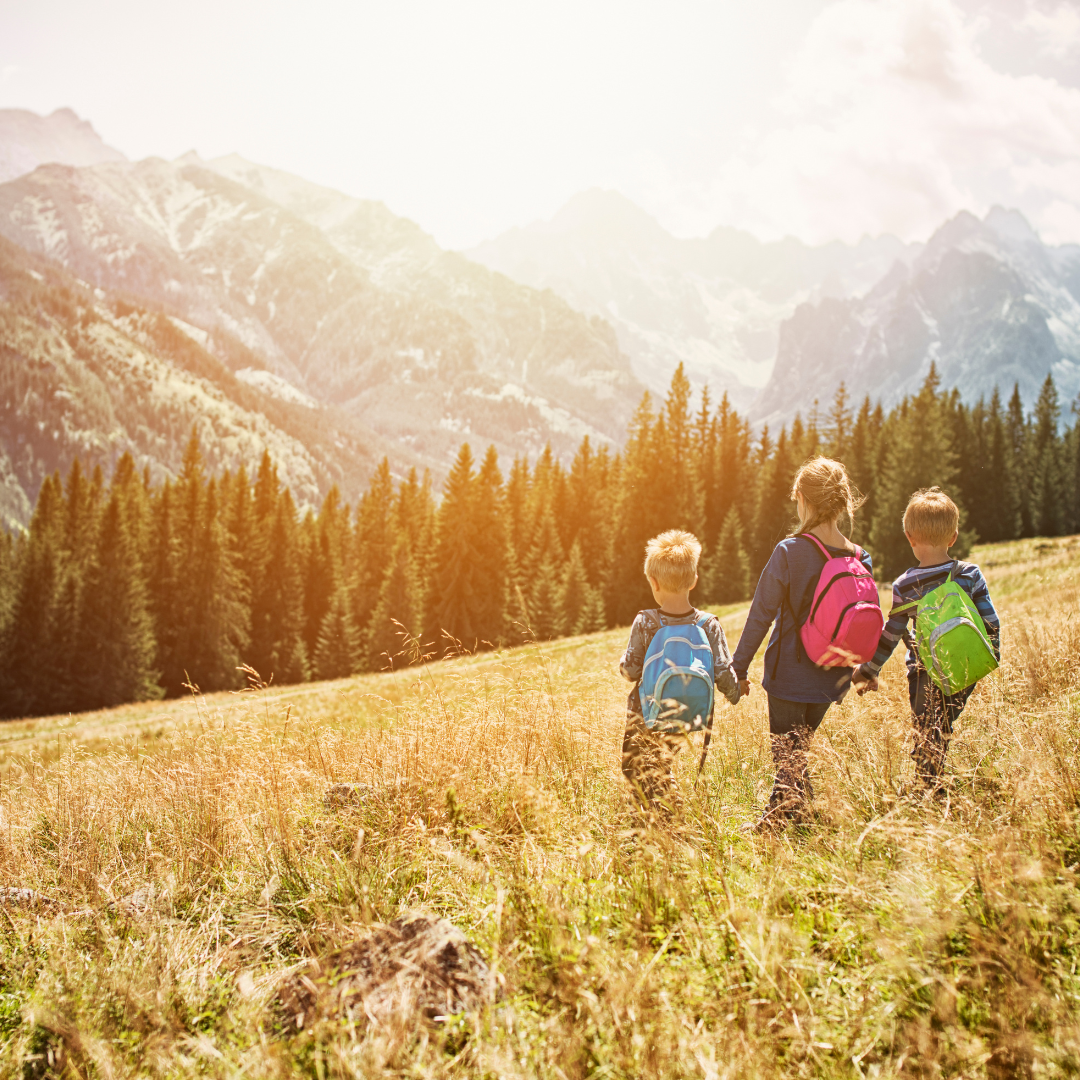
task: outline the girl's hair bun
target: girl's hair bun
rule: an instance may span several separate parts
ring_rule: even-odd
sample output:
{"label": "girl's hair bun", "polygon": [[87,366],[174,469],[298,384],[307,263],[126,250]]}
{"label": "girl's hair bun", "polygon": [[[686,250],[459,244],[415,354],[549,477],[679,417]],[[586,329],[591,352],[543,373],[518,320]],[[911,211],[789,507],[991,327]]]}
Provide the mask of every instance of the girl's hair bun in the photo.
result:
{"label": "girl's hair bun", "polygon": [[857,510],[865,501],[852,484],[843,463],[823,456],[819,456],[805,462],[796,473],[791,492],[792,501],[801,493],[806,503],[806,518],[800,518],[798,532],[804,532],[824,524],[837,521],[846,514],[852,524]]}

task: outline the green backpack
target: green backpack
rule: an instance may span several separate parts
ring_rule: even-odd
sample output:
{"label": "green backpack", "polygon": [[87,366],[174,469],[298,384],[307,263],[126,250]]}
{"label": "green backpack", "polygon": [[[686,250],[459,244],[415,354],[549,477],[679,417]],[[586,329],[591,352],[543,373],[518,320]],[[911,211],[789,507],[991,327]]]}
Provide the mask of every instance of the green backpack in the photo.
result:
{"label": "green backpack", "polygon": [[960,565],[955,560],[946,581],[917,600],[893,608],[891,614],[916,608],[915,644],[919,659],[935,684],[947,695],[958,693],[999,667],[983,620],[967,593],[954,579]]}

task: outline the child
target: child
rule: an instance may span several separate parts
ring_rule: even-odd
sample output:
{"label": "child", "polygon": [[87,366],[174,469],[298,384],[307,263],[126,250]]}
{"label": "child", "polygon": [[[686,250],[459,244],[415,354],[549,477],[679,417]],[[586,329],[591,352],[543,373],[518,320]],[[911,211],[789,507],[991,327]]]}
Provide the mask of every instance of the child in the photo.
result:
{"label": "child", "polygon": [[951,559],[948,550],[958,538],[959,513],[955,504],[938,486],[914,492],[904,513],[903,528],[918,565],[904,572],[893,583],[893,610],[905,605],[908,609],[890,615],[872,660],[862,665],[853,680],[861,692],[878,689],[878,673],[902,636],[908,648],[907,660],[910,703],[913,715],[915,742],[912,754],[919,783],[928,793],[940,793],[947,748],[956,721],[976,683],[954,694],[945,695],[921,664],[908,628],[909,618],[914,628],[915,607],[910,605],[946,581],[954,567],[953,579],[969,595],[985,624],[996,659],[1000,660],[1000,624],[981,571],[976,565]]}
{"label": "child", "polygon": [[804,464],[795,475],[791,496],[797,506],[799,522],[796,532],[778,543],[760,577],[733,663],[744,696],[750,693],[748,669],[772,622],[776,622],[765,656],[763,687],[767,695],[771,746],[775,769],[775,782],[762,818],[752,827],[758,830],[806,818],[814,795],[808,772],[807,753],[812,737],[832,703],[843,699],[851,682],[852,667],[819,667],[806,656],[800,640],[800,627],[807,619],[825,558],[817,543],[798,534],[810,533],[827,548],[830,556],[856,555],[869,572],[873,572],[869,554],[852,544],[839,530],[839,521],[846,515],[850,522],[863,500],[854,493],[843,463],[819,456]]}
{"label": "child", "polygon": [[697,567],[701,551],[700,542],[690,532],[670,530],[648,541],[644,570],[658,608],[640,612],[633,623],[625,655],[620,665],[620,674],[635,684],[628,697],[622,756],[622,770],[643,807],[648,808],[658,802],[668,810],[677,809],[672,776],[673,759],[686,736],[664,730],[661,725],[647,726],[643,716],[640,687],[646,654],[653,637],[662,626],[699,624],[712,648],[714,684],[733,704],[739,701],[739,689],[723,629],[716,617],[699,611],[691,605],[688,594],[698,583]]}

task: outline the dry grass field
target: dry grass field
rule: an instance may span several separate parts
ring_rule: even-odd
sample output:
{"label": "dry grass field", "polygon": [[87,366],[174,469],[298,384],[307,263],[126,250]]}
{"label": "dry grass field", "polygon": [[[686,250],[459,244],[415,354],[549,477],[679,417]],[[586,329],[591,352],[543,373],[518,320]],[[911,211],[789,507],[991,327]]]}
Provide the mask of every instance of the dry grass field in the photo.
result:
{"label": "dry grass field", "polygon": [[[645,827],[631,811],[618,769],[625,689],[614,670],[626,635],[614,632],[351,680],[135,706],[98,714],[5,724],[0,734],[0,969],[0,1076],[433,1077],[1015,1077],[1080,1075],[1080,538],[1009,543],[975,550],[1004,619],[1005,664],[974,694],[950,751],[951,787],[944,803],[901,795],[912,774],[906,687],[899,657],[886,668],[882,693],[850,698],[829,713],[812,754],[818,822],[768,839],[738,830],[760,808],[771,781],[763,694],[719,709],[708,766],[695,786],[696,752],[680,758],[685,817],[668,827]],[[278,1002],[283,980],[408,911],[425,911],[453,922],[487,959],[493,1003],[436,1020],[363,1007],[298,1019]],[[330,806],[323,794],[340,783],[364,784],[356,801]],[[737,639],[746,607],[721,612],[730,639]]]}

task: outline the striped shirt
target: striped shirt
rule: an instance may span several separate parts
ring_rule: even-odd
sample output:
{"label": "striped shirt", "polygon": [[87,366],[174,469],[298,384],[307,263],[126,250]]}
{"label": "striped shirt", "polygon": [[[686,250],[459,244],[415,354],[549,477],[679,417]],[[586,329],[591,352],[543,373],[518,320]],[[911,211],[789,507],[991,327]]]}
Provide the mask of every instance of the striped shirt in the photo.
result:
{"label": "striped shirt", "polygon": [[[860,667],[860,673],[867,677],[875,677],[902,638],[908,647],[907,664],[911,671],[918,667],[918,659],[908,625],[914,628],[917,608],[912,606],[905,611],[890,615],[882,633],[877,649],[872,659]],[[977,565],[958,561],[954,579],[969,596],[984,621],[996,659],[1000,660],[1000,622],[990,597],[986,581]],[[893,582],[892,607],[894,611],[898,607],[918,600],[946,581],[953,565],[951,561],[932,567],[913,567],[905,572]]]}

